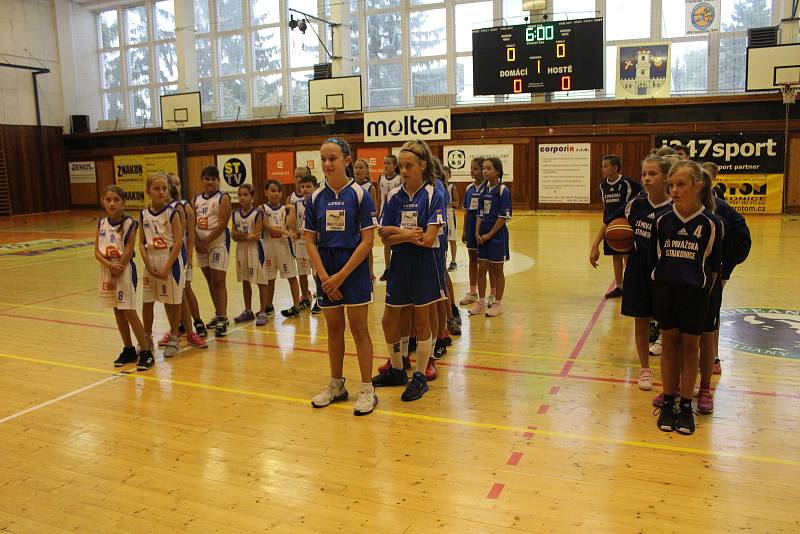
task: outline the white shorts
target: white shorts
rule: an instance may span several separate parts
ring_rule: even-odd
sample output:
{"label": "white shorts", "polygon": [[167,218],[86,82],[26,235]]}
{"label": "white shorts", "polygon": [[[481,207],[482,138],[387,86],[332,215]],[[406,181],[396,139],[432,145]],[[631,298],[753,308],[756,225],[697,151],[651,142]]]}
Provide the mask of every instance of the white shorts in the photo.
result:
{"label": "white shorts", "polygon": [[111,276],[111,271],[102,266],[100,267],[99,298],[100,306],[104,308],[115,308],[121,310],[136,310],[136,297],[137,275],[136,266],[132,261],[122,274],[116,278]]}
{"label": "white shorts", "polygon": [[185,278],[185,282],[190,283],[193,281],[193,267],[189,265],[188,264],[185,268],[185,273],[186,271]]}
{"label": "white shorts", "polygon": [[300,276],[309,276],[313,274],[313,271],[306,244],[303,239],[294,240],[295,250],[295,256],[297,268],[297,274]]}
{"label": "white shorts", "polygon": [[237,281],[242,282],[247,281],[253,284],[262,284],[266,283],[266,274],[264,269],[265,257],[263,246],[261,240],[253,241],[237,242],[236,247],[236,267]]}
{"label": "white shorts", "polygon": [[[185,270],[183,264],[182,259],[179,255],[171,268],[170,273],[166,279],[159,279],[155,278],[148,272],[143,275],[143,303],[160,302],[166,304],[176,305],[182,303],[183,293],[185,285]],[[169,256],[169,252],[165,250],[159,253],[150,252],[150,260],[156,270],[163,268]]]}
{"label": "white shorts", "polygon": [[455,211],[452,207],[447,207],[447,218],[448,240],[451,241],[455,241],[458,237],[456,233],[457,229]]}
{"label": "white shorts", "polygon": [[208,253],[203,253],[197,252],[197,264],[202,268],[209,267],[214,270],[227,271],[230,259],[230,237],[227,229],[208,247]]}
{"label": "white shorts", "polygon": [[264,243],[266,256],[264,268],[266,274],[267,280],[275,280],[279,272],[282,279],[292,278],[297,276],[297,270],[294,256],[288,239],[284,238],[267,238]]}

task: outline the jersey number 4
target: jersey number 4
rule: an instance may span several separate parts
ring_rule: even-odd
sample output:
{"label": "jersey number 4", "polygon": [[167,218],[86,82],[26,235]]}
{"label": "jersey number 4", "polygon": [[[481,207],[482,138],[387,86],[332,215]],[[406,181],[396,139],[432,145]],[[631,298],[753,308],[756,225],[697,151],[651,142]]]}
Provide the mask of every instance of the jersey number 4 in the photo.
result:
{"label": "jersey number 4", "polygon": [[697,226],[694,232],[693,231],[693,236],[699,239],[702,238],[702,226]]}

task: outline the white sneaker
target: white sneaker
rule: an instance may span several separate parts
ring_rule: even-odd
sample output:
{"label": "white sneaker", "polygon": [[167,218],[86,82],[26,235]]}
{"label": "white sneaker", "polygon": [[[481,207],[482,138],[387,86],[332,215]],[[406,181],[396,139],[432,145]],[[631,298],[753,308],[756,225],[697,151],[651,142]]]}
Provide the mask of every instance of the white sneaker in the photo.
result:
{"label": "white sneaker", "polygon": [[639,389],[645,391],[650,391],[652,388],[652,370],[648,368],[642,368],[639,373],[638,384]]}
{"label": "white sneaker", "polygon": [[479,301],[475,301],[470,307],[468,310],[469,315],[478,315],[484,313],[485,309],[485,305]]}
{"label": "white sneaker", "polygon": [[354,416],[362,416],[371,413],[378,404],[378,399],[373,387],[371,385],[367,386],[362,385],[362,387],[359,393],[358,398],[354,406]]}
{"label": "white sneaker", "polygon": [[460,305],[464,306],[469,305],[477,301],[477,295],[472,293],[467,293],[464,298],[462,298],[459,302]]}
{"label": "white sneaker", "polygon": [[491,307],[495,300],[495,298],[494,296],[490,294],[487,299],[486,302],[487,307]]}
{"label": "white sneaker", "polygon": [[341,385],[337,387],[332,380],[324,390],[312,398],[311,403],[313,407],[318,408],[324,407],[334,402],[338,402],[346,400],[348,397],[348,393],[344,385],[344,379],[342,379]]}
{"label": "white sneaker", "polygon": [[163,349],[163,355],[166,359],[174,356],[179,352],[178,338],[174,336],[170,336],[170,337]]}
{"label": "white sneaker", "polygon": [[502,304],[498,303],[494,303],[487,308],[486,315],[488,317],[495,317],[503,313]]}
{"label": "white sneaker", "polygon": [[660,338],[653,343],[649,345],[649,354],[652,356],[660,356],[662,353],[662,339]]}

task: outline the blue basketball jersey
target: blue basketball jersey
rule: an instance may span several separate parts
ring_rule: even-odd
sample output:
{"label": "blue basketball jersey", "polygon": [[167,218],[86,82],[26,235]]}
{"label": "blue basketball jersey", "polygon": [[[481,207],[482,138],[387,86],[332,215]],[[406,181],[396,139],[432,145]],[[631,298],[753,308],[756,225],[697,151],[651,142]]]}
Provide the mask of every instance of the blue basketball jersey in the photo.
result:
{"label": "blue basketball jersey", "polygon": [[674,208],[656,219],[655,233],[657,240],[657,261],[650,277],[657,282],[696,287],[707,287],[711,280],[711,273],[719,273],[721,268],[722,244],[724,229],[722,221],[710,211],[704,208],[699,210],[687,218],[683,218]]}
{"label": "blue basketball jersey", "polygon": [[605,224],[609,223],[621,213],[627,203],[639,194],[643,189],[640,183],[625,177],[620,176],[616,181],[603,180],[600,185],[601,194],[601,198],[603,202],[603,220]]}
{"label": "blue basketball jersey", "polygon": [[512,209],[510,189],[500,182],[498,185],[492,187],[487,185],[482,191],[479,200],[479,211],[478,215],[481,219],[481,224],[480,233],[487,233],[494,225],[498,218],[510,219],[512,215]]}
{"label": "blue basketball jersey", "polygon": [[361,241],[361,231],[375,227],[375,207],[370,196],[366,194],[363,188],[352,179],[339,192],[333,190],[327,182],[314,192],[305,202],[304,230],[316,233],[316,245],[320,248],[336,248],[352,250],[356,248]]}
{"label": "blue basketball jersey", "polygon": [[[429,224],[446,225],[446,208],[444,196],[440,190],[434,185],[424,183],[412,196],[406,189],[406,185],[404,184],[391,191],[387,197],[386,206],[382,214],[381,225],[397,227],[405,229],[421,228],[424,234]],[[401,250],[415,248],[418,246],[411,243],[401,243],[392,247],[393,250]],[[434,243],[434,248],[438,248],[439,244],[438,239]]]}
{"label": "blue basketball jersey", "polygon": [[445,211],[445,223],[440,227],[438,236],[440,244],[440,247],[446,247],[449,238],[448,233],[446,211],[451,201],[450,194],[442,180],[436,179],[435,178],[434,183],[438,193],[442,194]]}
{"label": "blue basketball jersey", "polygon": [[482,182],[480,185],[476,186],[474,182],[467,186],[463,200],[462,207],[466,210],[468,215],[474,217],[476,216],[479,208],[479,199],[483,189],[486,187],[486,182]]}
{"label": "blue basketball jersey", "polygon": [[640,194],[626,204],[624,214],[634,231],[634,249],[631,254],[641,255],[651,270],[654,265],[656,258],[655,252],[656,246],[653,236],[656,221],[659,217],[672,209],[671,199],[667,198],[664,202],[654,205],[646,194]]}

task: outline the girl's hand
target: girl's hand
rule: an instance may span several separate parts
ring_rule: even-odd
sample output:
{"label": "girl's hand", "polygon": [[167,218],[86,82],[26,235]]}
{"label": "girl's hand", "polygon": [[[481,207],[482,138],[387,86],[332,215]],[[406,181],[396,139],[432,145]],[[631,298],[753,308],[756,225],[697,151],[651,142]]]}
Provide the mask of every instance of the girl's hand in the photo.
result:
{"label": "girl's hand", "polygon": [[329,277],[322,283],[322,287],[323,291],[327,294],[331,294],[335,291],[338,291],[345,279],[346,278],[339,272]]}
{"label": "girl's hand", "polygon": [[207,245],[204,239],[198,239],[195,244],[195,247],[198,252],[203,254],[207,253]]}
{"label": "girl's hand", "polygon": [[159,272],[157,277],[160,279],[166,279],[169,277],[170,271],[170,267],[168,266],[163,269],[163,270]]}
{"label": "girl's hand", "polygon": [[122,274],[125,270],[125,266],[121,264],[117,263],[112,263],[110,267],[110,270],[113,276],[117,276]]}
{"label": "girl's hand", "polygon": [[482,245],[484,242],[482,237],[480,234],[476,234],[476,240],[477,244]]}
{"label": "girl's hand", "polygon": [[153,266],[148,263],[145,264],[146,269],[150,274],[152,276],[155,278],[162,278],[159,273]]}
{"label": "girl's hand", "polygon": [[598,268],[599,262],[599,247],[593,247],[590,253],[589,259],[590,263],[594,268]]}

